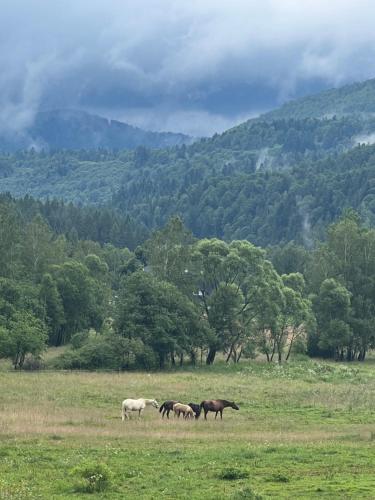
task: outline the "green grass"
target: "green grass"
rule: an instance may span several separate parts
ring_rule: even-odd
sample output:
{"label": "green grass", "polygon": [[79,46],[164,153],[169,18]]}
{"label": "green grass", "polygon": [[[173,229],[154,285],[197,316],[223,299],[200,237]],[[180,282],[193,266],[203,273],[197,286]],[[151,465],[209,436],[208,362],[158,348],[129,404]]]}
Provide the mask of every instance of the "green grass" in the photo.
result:
{"label": "green grass", "polygon": [[[375,426],[374,421],[375,399],[375,367],[373,363],[348,365],[309,362],[291,364],[281,368],[254,362],[232,366],[219,365],[166,373],[92,373],[58,372],[24,373],[0,372],[0,499],[69,498],[187,498],[271,498],[375,498]],[[159,400],[174,398],[187,402],[215,397],[233,399],[240,405],[240,411],[225,409],[223,421],[214,421],[212,413],[207,421],[162,420],[157,410],[148,407],[142,420],[136,418],[124,423],[120,421],[120,402],[126,397],[155,397]],[[86,463],[107,465],[112,473],[110,485],[104,491],[89,494],[78,491],[73,471]]]}

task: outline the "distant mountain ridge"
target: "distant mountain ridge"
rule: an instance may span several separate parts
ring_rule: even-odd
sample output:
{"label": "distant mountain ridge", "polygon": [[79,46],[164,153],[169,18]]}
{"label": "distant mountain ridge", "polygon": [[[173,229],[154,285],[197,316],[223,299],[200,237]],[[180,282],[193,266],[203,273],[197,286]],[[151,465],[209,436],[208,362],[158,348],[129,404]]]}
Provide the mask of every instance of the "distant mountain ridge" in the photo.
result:
{"label": "distant mountain ridge", "polygon": [[246,239],[263,246],[292,240],[307,244],[323,235],[327,224],[335,220],[347,208],[354,207],[370,227],[375,227],[375,116],[375,80],[325,92],[287,104],[280,109],[244,123],[210,138],[205,138],[185,147],[172,147],[168,149],[137,148],[133,151],[114,151],[95,149],[80,151],[52,151],[47,154],[30,151],[19,151],[12,155],[0,155],[0,191],[12,193],[16,197],[30,194],[38,198],[59,198],[83,205],[104,205],[130,215],[148,229],[160,227],[173,215],[180,214],[190,229],[199,237],[217,236],[226,239]]}
{"label": "distant mountain ridge", "polygon": [[347,85],[338,88],[334,88],[311,95],[293,100],[287,102],[279,108],[268,112],[258,117],[262,120],[288,119],[291,118],[297,119],[331,117],[332,115],[341,116],[357,114],[363,117],[370,117],[375,115],[375,78],[364,81]]}
{"label": "distant mountain ridge", "polygon": [[100,116],[77,110],[55,110],[53,111],[45,111],[37,113],[31,126],[15,134],[0,135],[0,150],[9,152],[33,148],[39,150],[43,149],[47,150],[68,149],[76,150],[81,149],[135,149],[139,146],[144,146],[151,149],[160,149],[185,144],[191,144],[195,139],[183,134],[168,132],[157,132],[147,131],[116,120],[109,120]]}

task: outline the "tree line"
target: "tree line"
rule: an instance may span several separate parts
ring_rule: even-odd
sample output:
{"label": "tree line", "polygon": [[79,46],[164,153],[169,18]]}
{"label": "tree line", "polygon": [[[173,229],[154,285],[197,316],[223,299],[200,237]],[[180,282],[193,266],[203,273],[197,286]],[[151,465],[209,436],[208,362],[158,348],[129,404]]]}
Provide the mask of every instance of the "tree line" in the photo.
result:
{"label": "tree line", "polygon": [[0,357],[11,359],[15,368],[40,365],[42,354],[48,346],[70,346],[54,361],[57,368],[147,369],[201,362],[212,364],[219,354],[231,363],[261,354],[269,361],[286,361],[296,353],[330,357],[340,360],[364,360],[369,349],[374,347],[375,230],[364,227],[356,213],[349,211],[328,230],[325,242],[310,250],[293,243],[262,249],[245,240],[224,241],[217,238],[196,239],[178,217],[172,217],[166,225],[138,244],[133,251],[128,248],[82,238],[69,236],[53,229],[44,214],[47,208],[38,202],[33,213],[25,216],[23,210],[25,201],[3,197],[0,202]]}

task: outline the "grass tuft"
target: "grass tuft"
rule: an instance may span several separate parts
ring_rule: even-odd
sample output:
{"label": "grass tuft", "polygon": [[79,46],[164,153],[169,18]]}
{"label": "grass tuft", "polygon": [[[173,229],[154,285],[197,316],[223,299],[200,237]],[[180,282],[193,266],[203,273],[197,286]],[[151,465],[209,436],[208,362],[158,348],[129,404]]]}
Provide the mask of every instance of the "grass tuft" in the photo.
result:
{"label": "grass tuft", "polygon": [[111,487],[113,476],[112,472],[106,464],[90,462],[81,464],[72,469],[71,475],[75,477],[75,482],[74,489],[76,492],[89,493],[103,492],[107,490]]}

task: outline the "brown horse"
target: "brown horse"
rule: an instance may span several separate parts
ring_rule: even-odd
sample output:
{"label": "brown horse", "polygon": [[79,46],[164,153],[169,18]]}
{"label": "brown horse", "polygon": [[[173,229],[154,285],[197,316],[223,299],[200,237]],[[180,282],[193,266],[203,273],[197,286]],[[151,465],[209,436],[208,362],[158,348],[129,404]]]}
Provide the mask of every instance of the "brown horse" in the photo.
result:
{"label": "brown horse", "polygon": [[230,407],[236,410],[239,410],[239,407],[232,401],[230,401],[218,399],[219,400],[208,400],[202,401],[201,405],[200,403],[200,408],[204,410],[204,417],[206,421],[207,419],[207,415],[208,411],[215,412],[215,419],[216,419],[219,412],[220,412],[221,420],[222,418],[223,409],[227,407]]}

